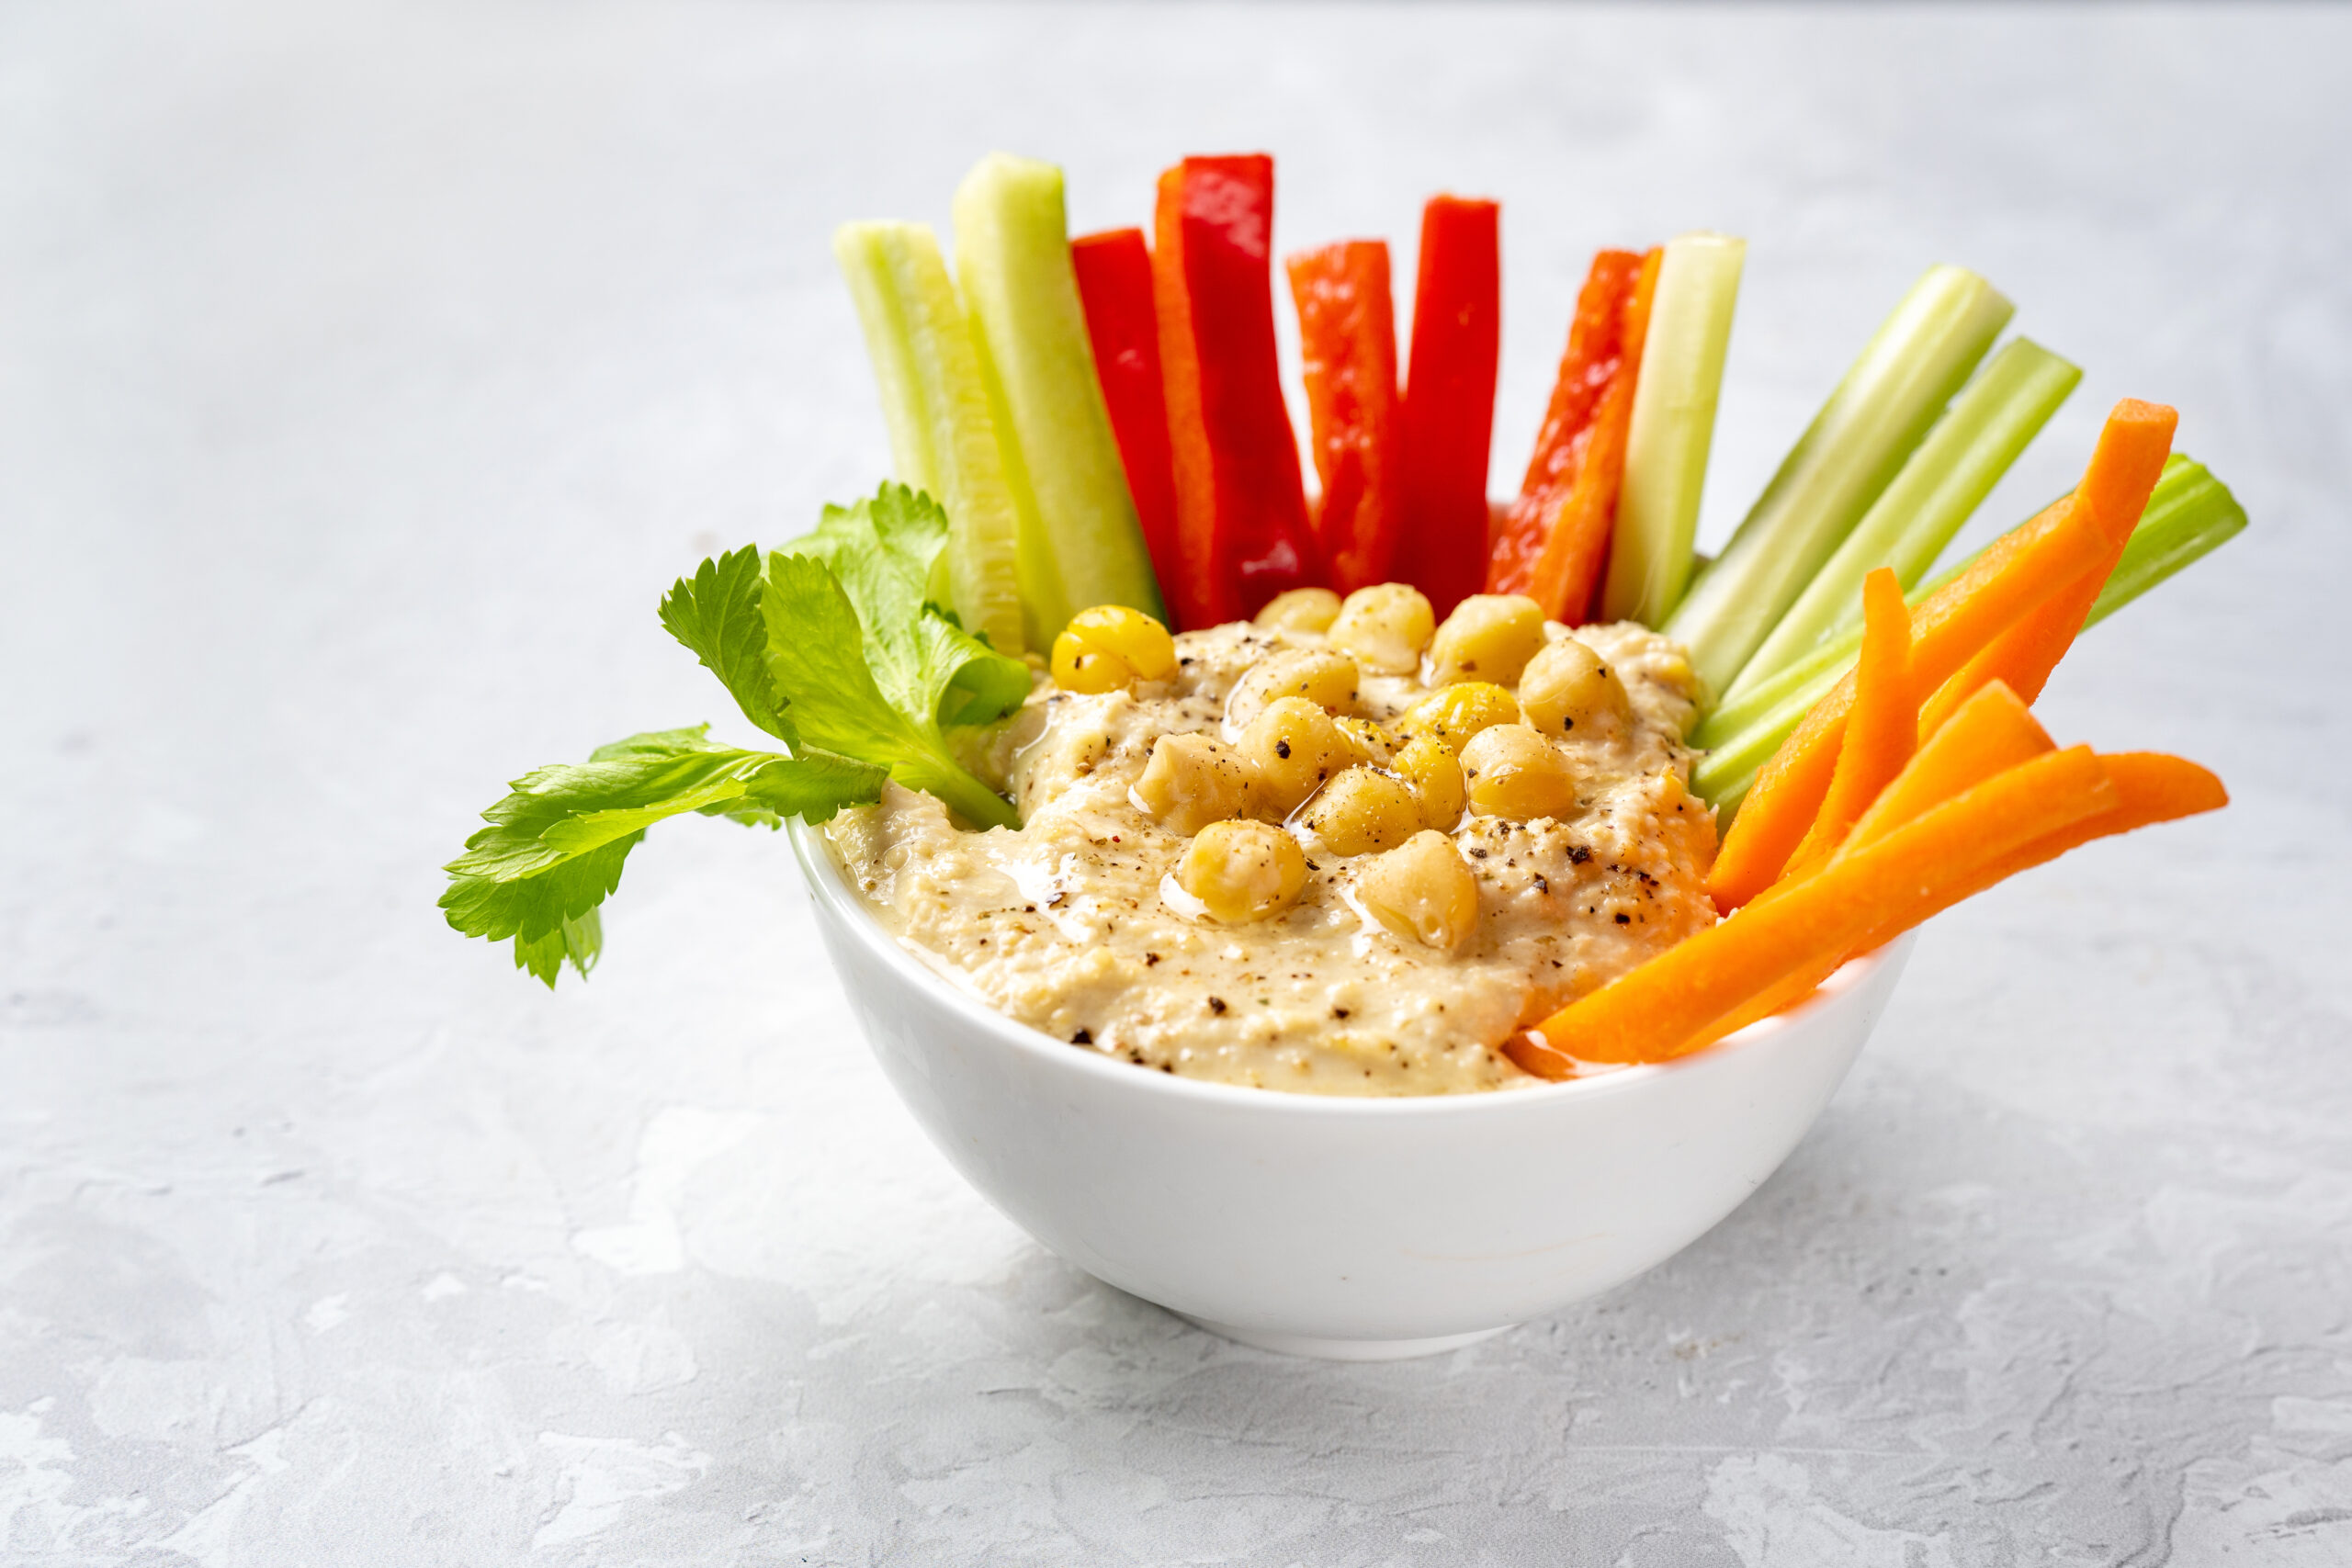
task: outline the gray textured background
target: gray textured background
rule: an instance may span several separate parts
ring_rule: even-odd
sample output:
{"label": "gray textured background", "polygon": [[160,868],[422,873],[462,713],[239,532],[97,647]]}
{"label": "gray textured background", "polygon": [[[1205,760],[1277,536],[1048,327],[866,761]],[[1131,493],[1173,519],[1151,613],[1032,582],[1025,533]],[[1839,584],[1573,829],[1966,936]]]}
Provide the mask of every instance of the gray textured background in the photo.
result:
{"label": "gray textured background", "polygon": [[[2327,10],[1824,11],[791,9],[739,5],[102,6],[13,0],[0,28],[0,1559],[86,1564],[1059,1562],[1746,1564],[2340,1563],[2352,1560],[2352,1007],[2346,726],[2352,13]],[[1498,473],[1523,454],[1589,251],[1708,224],[1753,237],[1707,516],[1719,536],[1893,298],[1931,260],[1973,264],[2021,301],[2018,325],[2088,367],[2086,386],[1984,516],[2011,521],[2064,484],[2115,396],[2161,397],[2256,518],[2249,536],[2094,636],[2045,705],[2062,738],[2186,750],[2222,768],[2238,795],[2228,815],[2084,853],[1939,921],[1861,1067],[1786,1169],[1723,1227],[1649,1279],[1462,1354],[1374,1369],[1288,1361],[1223,1344],[1065,1268],[982,1206],[913,1133],[847,1023],[781,840],[698,820],[659,830],[629,871],[600,976],[551,998],[437,924],[435,873],[503,778],[631,730],[720,716],[722,694],[653,624],[658,589],[717,544],[785,537],[884,468],[883,432],[825,234],[852,215],[944,216],[959,171],[999,144],[1066,161],[1081,226],[1143,219],[1153,172],[1182,151],[1265,145],[1281,154],[1283,242],[1412,230],[1419,198],[1445,185],[1505,198],[1509,317]]]}

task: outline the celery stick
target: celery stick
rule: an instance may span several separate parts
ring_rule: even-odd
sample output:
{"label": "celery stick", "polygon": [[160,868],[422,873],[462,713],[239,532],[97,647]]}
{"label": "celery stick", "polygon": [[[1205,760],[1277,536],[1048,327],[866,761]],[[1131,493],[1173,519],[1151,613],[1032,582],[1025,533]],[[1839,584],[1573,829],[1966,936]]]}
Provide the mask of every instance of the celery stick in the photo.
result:
{"label": "celery stick", "polygon": [[[1837,684],[1852,666],[1860,640],[1860,628],[1844,632],[1707,718],[1692,736],[1692,744],[1707,750],[1692,773],[1693,791],[1715,805],[1726,824],[1760,769],[1810,708]],[[2247,516],[2226,487],[2202,465],[2177,452],[2169,458],[2146,508],[2084,624],[2087,629],[2245,529]],[[1910,590],[1905,598],[1916,605],[1965,570],[1980,550]]]}
{"label": "celery stick", "polygon": [[947,593],[965,627],[986,636],[996,650],[1017,656],[1024,649],[1018,569],[1018,516],[1006,478],[969,325],[930,228],[899,221],[845,224],[834,233],[834,250],[857,307],[882,398],[899,480],[938,500],[949,518],[950,536],[944,556]]}
{"label": "celery stick", "polygon": [[1691,769],[1691,792],[1717,807],[1719,826],[1726,829],[1759,771],[1815,704],[1837,685],[1854,661],[1850,652],[1845,660],[1801,685],[1737,735],[1708,750]]}
{"label": "celery stick", "polygon": [[[1023,513],[1023,593],[1037,620],[1032,645],[1045,648],[1076,609],[1117,603],[1167,619],[1097,376],[1068,242],[1062,170],[1050,164],[994,152],[978,164],[956,191],[953,207],[958,276],[978,332],[980,359],[1016,499]],[[1027,596],[1030,577],[1053,576],[1059,603]],[[1046,558],[1041,570],[1028,565],[1033,518]]]}
{"label": "celery stick", "polygon": [[1861,581],[1876,567],[1891,566],[1906,590],[1916,583],[2082,378],[2080,369],[2029,340],[2020,337],[2005,345],[1959,395],[1896,476],[1742,669],[1723,699],[1728,704],[1842,629],[1860,625]]}
{"label": "celery stick", "polygon": [[1691,572],[1693,541],[1745,249],[1744,239],[1694,232],[1669,242],[1661,259],[1630,419],[1627,449],[1602,604],[1602,619],[1660,625],[1679,600]]}
{"label": "celery stick", "polygon": [[2005,325],[2014,308],[1984,279],[1958,266],[1931,267],[1882,325],[1783,463],[1720,558],[1693,584],[1664,629],[1688,646],[1695,667],[1711,692],[1726,693],[1758,645],[1892,479]]}
{"label": "celery stick", "polygon": [[[2171,464],[2114,570],[2085,619],[2086,630],[2243,531],[2249,519],[2230,491],[2201,465],[2175,457],[2177,476]],[[2169,499],[2165,493],[2177,477],[2177,490]]]}
{"label": "celery stick", "polygon": [[[1862,637],[1857,626],[1837,634],[1815,649],[1707,714],[1691,734],[1692,744],[1707,749],[1718,748],[1743,733],[1775,711],[1791,693],[1803,689],[1827,689],[1820,681],[1825,670],[1832,682],[1854,663]],[[1905,595],[1915,604],[1917,597]]]}
{"label": "celery stick", "polygon": [[[2225,488],[2200,464],[2177,452],[2170,457],[2132,536],[2085,623],[2085,629],[2233,536],[2245,525],[2245,514]],[[1702,748],[1724,747],[1760,724],[1770,727],[1792,694],[1804,693],[1800,710],[1820,697],[1851,667],[1862,638],[1860,626],[1838,631],[1824,644],[1708,715],[1692,734],[1692,743]],[[1954,578],[1982,553],[1980,549],[1906,592],[1906,602],[1917,606]]]}

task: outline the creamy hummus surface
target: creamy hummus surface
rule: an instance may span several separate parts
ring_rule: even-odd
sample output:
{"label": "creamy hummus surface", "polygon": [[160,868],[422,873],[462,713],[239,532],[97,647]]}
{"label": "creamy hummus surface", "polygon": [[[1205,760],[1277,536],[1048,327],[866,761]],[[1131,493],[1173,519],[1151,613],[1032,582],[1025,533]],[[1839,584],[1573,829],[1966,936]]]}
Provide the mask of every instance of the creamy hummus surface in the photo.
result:
{"label": "creamy hummus surface", "polygon": [[[956,826],[936,798],[891,784],[878,806],[842,812],[826,831],[851,880],[898,939],[999,1011],[1074,1045],[1180,1076],[1291,1091],[1368,1096],[1452,1093],[1534,1083],[1498,1049],[1510,1035],[1714,920],[1703,884],[1716,844],[1713,809],[1686,792],[1694,678],[1679,646],[1633,623],[1566,630],[1521,601],[1526,637],[1583,644],[1548,657],[1610,679],[1613,714],[1544,725],[1524,650],[1501,660],[1514,681],[1475,688],[1521,727],[1482,741],[1458,733],[1475,667],[1443,628],[1416,654],[1357,640],[1361,660],[1342,646],[1347,629],[1238,623],[1176,637],[1172,674],[1082,695],[1042,678],[1024,707],[992,734],[976,765],[1015,800],[1022,826],[975,833]],[[1146,780],[1156,741],[1181,735],[1185,756],[1241,763],[1238,819],[1276,826],[1299,846],[1305,879],[1280,912],[1227,924],[1185,890],[1185,858],[1196,833],[1224,832],[1165,805],[1165,770]],[[1251,775],[1245,761],[1272,697],[1307,689],[1338,725],[1360,775],[1348,787],[1309,781],[1303,804]],[[1395,915],[1396,868],[1417,854],[1459,889],[1437,934]],[[1338,797],[1421,800],[1418,821],[1374,823],[1383,849],[1351,839],[1326,807]],[[1469,795],[1403,795],[1398,782],[1435,752],[1397,753],[1418,733],[1460,762]],[[1502,777],[1501,758],[1525,763],[1532,759],[1554,793],[1532,796]],[[1267,767],[1276,773],[1295,753],[1277,739]],[[1428,857],[1449,846],[1468,875]],[[1456,705],[1430,717],[1439,685]]]}

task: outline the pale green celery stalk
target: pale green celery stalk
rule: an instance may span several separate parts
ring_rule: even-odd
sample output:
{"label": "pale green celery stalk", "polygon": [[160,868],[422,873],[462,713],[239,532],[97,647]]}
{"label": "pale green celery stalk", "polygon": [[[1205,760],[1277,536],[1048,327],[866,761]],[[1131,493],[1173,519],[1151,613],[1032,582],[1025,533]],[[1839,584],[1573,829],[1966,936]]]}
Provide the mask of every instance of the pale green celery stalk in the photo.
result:
{"label": "pale green celery stalk", "polygon": [[[1832,689],[1852,666],[1861,640],[1859,627],[1845,633],[1788,667],[1734,706],[1719,709],[1692,734],[1692,744],[1707,750],[1691,775],[1693,791],[1717,807],[1725,825],[1761,768],[1811,707]],[[2174,453],[2114,569],[2085,621],[2086,630],[2222,545],[2246,527],[2247,516],[2227,488],[2199,462]],[[1964,570],[1981,550],[1912,589],[1905,598],[1916,606]]]}
{"label": "pale green celery stalk", "polygon": [[1882,325],[1781,467],[1721,556],[1694,582],[1663,630],[1684,643],[1709,692],[1727,693],[1751,655],[1889,482],[1988,349],[2013,311],[2009,302],[1973,272],[1943,265],[1927,272]]}
{"label": "pale green celery stalk", "polygon": [[1728,705],[1838,633],[1861,624],[1861,581],[1877,567],[1891,567],[1906,591],[1917,581],[2077,384],[2082,373],[2076,367],[2025,338],[2007,344],[1957,397],[1871,507],[1781,618],[1723,696]]}
{"label": "pale green celery stalk", "polygon": [[1693,542],[1746,246],[1744,239],[1695,232],[1668,242],[1661,259],[1630,418],[1628,442],[1602,602],[1604,621],[1634,620],[1654,626],[1663,623],[1681,597],[1691,573]]}
{"label": "pale green celery stalk", "polygon": [[1124,604],[1167,619],[1097,378],[1068,241],[1063,173],[1054,164],[1000,152],[982,158],[956,190],[953,207],[956,265],[1007,474],[1021,520],[1019,570],[1030,645],[1045,649],[1076,611],[1102,604]]}
{"label": "pale green celery stalk", "polygon": [[[2158,575],[2148,577],[2126,595],[2127,600],[2219,545],[2244,526],[2244,513],[2203,466],[2177,453],[2171,455],[2123,556],[2086,625],[2093,624],[2122,601],[2109,602],[2121,584],[2143,575],[2152,563],[2152,553],[2185,533],[2191,541],[2187,554]],[[1723,745],[1775,712],[1792,692],[1809,691],[1816,697],[1850,668],[1862,638],[1860,626],[1841,629],[1820,646],[1711,712],[1693,732],[1692,744],[1705,749]],[[1906,591],[1906,601],[1916,606],[1965,569],[1980,551]]]}
{"label": "pale green celery stalk", "polygon": [[995,649],[1018,657],[1024,646],[1018,561],[1018,515],[1004,469],[971,331],[932,231],[923,224],[857,221],[836,230],[833,249],[856,304],[878,384],[899,481],[932,495],[950,520],[944,587],[965,627],[986,636]]}
{"label": "pale green celery stalk", "polygon": [[1846,660],[1784,698],[1760,719],[1705,753],[1691,770],[1691,792],[1717,807],[1719,829],[1727,828],[1760,770],[1815,703],[1835,687],[1853,660],[1850,654]]}
{"label": "pale green celery stalk", "polygon": [[[2232,493],[2200,464],[2175,456],[2118,563],[2086,617],[2085,628],[2094,626],[2243,531],[2249,519]],[[2165,496],[2166,487],[2176,487],[2172,497]]]}

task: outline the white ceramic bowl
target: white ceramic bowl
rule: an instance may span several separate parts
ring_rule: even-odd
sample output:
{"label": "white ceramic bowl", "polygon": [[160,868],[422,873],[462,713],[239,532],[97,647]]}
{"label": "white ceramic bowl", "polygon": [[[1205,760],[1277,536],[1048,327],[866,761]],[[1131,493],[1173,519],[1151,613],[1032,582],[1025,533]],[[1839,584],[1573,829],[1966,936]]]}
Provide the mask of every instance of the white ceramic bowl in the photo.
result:
{"label": "white ceramic bowl", "polygon": [[1882,1010],[1909,953],[1909,937],[1845,967],[1808,1003],[1684,1060],[1566,1083],[1471,1096],[1374,1100],[1321,1098],[1197,1082],[1152,1072],[1057,1041],[1000,1015],[902,948],[850,887],[820,829],[790,828],[825,942],[855,1013],[888,1078],[943,1154],[995,1206],[1062,1258],[1100,1279],[1245,1343],[1292,1353],[1364,1360],[1420,1355],[1467,1343],[1623,1282],[1665,1260],[1725,1217],[1780,1166],[1834,1093]]}

